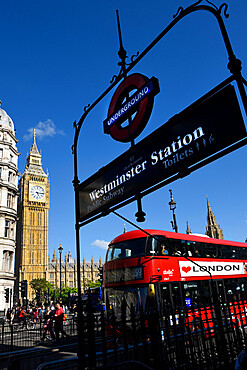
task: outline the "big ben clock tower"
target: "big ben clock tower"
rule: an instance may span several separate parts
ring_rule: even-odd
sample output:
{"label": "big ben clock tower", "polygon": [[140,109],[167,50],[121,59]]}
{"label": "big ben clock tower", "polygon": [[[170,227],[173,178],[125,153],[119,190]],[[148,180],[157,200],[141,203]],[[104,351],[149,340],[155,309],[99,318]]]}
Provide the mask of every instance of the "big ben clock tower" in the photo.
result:
{"label": "big ben clock tower", "polygon": [[48,267],[48,217],[50,202],[50,186],[48,176],[44,171],[42,167],[42,158],[37,147],[36,140],[36,134],[34,129],[33,143],[29,154],[27,158],[26,168],[19,182],[19,201],[17,209],[17,215],[18,219],[17,226],[16,270],[16,293],[19,297],[19,283],[24,280],[27,280],[27,298],[31,299],[35,297],[35,292],[32,291],[30,283],[33,279],[38,279],[42,278],[47,279]]}

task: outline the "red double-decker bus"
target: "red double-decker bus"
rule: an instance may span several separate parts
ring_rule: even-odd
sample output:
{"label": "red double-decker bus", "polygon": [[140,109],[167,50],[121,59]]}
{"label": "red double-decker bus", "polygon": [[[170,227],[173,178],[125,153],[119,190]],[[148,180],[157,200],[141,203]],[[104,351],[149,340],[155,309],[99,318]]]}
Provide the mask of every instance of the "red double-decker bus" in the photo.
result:
{"label": "red double-decker bus", "polygon": [[230,305],[230,320],[246,326],[246,314],[247,308],[246,301],[243,297],[247,287],[247,244],[243,243],[224,240],[214,239],[201,235],[190,235],[157,230],[138,230],[125,233],[115,238],[108,246],[104,268],[104,290],[106,309],[114,308],[116,316],[120,315],[121,305],[124,300],[127,308],[134,307],[137,314],[141,310],[146,312],[155,306],[161,312],[182,312],[186,308],[188,322],[194,320],[197,315],[207,320],[211,318],[211,313],[206,314],[206,309],[212,302],[213,293],[221,303],[227,301]]}

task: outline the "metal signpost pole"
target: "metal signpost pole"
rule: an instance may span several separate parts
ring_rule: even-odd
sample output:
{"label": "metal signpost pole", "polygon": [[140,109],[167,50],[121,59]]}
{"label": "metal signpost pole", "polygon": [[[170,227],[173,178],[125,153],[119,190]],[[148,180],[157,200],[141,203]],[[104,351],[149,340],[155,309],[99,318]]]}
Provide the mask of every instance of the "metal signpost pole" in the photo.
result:
{"label": "metal signpost pole", "polygon": [[60,256],[59,263],[60,261],[60,303],[62,303],[62,262],[61,257],[63,249],[60,243],[60,247],[58,249]]}
{"label": "metal signpost pole", "polygon": [[83,315],[82,311],[81,290],[81,282],[80,259],[81,261],[80,252],[80,237],[79,233],[80,229],[79,222],[79,193],[77,189],[79,182],[77,174],[77,142],[80,128],[74,124],[76,128],[75,143],[73,147],[74,161],[74,178],[73,183],[75,191],[75,210],[76,222],[75,226],[76,232],[76,244],[77,266],[77,278],[78,300],[77,304],[78,312],[77,310],[78,316],[77,330],[78,336],[78,350],[77,354],[78,360],[78,368],[85,369],[85,350],[83,340],[83,336],[82,334],[84,330]]}

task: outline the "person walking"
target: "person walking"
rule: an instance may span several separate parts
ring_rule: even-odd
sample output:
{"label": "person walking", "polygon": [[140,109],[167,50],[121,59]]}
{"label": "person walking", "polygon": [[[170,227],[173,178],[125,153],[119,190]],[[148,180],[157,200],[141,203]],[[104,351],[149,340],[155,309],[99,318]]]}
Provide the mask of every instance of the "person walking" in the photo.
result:
{"label": "person walking", "polygon": [[37,322],[38,316],[38,312],[36,307],[35,306],[32,310],[32,319],[35,325]]}
{"label": "person walking", "polygon": [[58,344],[59,340],[59,334],[61,331],[61,334],[65,336],[67,338],[69,338],[69,335],[64,331],[63,327],[64,315],[64,311],[62,307],[58,301],[55,305],[56,311],[54,319],[55,319],[54,329],[55,331],[56,341]]}
{"label": "person walking", "polygon": [[53,329],[53,322],[54,314],[51,310],[50,306],[47,306],[47,307],[44,314],[44,326],[43,335],[40,343],[44,343],[47,332],[49,332],[53,341],[55,341],[55,335]]}
{"label": "person walking", "polygon": [[6,316],[7,321],[9,324],[10,326],[12,323],[12,316],[13,316],[12,312],[10,308],[8,308]]}

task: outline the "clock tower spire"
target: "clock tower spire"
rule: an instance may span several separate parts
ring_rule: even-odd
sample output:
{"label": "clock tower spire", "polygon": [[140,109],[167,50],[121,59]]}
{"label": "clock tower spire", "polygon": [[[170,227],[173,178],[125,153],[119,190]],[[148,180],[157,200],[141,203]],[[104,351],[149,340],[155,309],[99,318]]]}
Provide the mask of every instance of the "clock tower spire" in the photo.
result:
{"label": "clock tower spire", "polygon": [[36,131],[34,128],[33,143],[30,152],[27,158],[26,168],[25,169],[25,173],[28,173],[41,175],[45,175],[45,173],[42,167],[42,158],[37,147],[36,138]]}
{"label": "clock tower spire", "polygon": [[50,187],[48,175],[44,171],[42,165],[42,157],[38,149],[36,141],[36,131],[34,130],[32,146],[28,155],[25,170],[19,182],[19,201],[17,211],[18,220],[17,227],[17,238],[16,242],[17,246],[16,257],[16,294],[19,295],[19,281],[27,280],[28,284],[27,299],[33,299],[36,293],[31,290],[30,282],[34,279],[42,278],[47,279],[48,261],[48,221],[50,202]]}

